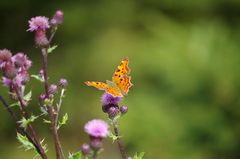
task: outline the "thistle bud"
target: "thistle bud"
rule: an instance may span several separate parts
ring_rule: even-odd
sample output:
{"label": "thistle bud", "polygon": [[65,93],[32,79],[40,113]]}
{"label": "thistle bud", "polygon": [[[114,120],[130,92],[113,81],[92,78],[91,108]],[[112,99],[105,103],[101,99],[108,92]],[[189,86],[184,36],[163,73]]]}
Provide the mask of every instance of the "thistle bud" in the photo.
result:
{"label": "thistle bud", "polygon": [[60,10],[59,10],[57,11],[56,11],[54,16],[53,17],[50,21],[51,25],[55,26],[56,25],[62,24],[63,22],[64,17],[64,13]]}
{"label": "thistle bud", "polygon": [[53,84],[51,84],[48,91],[49,94],[52,95],[56,94],[58,89],[57,85]]}
{"label": "thistle bud", "polygon": [[110,107],[108,111],[109,118],[113,119],[113,118],[117,116],[119,112],[119,109],[116,107]]}
{"label": "thistle bud", "polygon": [[68,81],[65,79],[60,79],[59,84],[59,86],[63,87],[61,88],[66,88],[68,85]]}
{"label": "thistle bud", "polygon": [[81,152],[85,155],[87,155],[91,152],[91,148],[90,148],[89,144],[83,144],[81,148]]}
{"label": "thistle bud", "polygon": [[122,114],[126,114],[128,111],[128,107],[126,106],[122,106],[121,108],[120,106],[120,111]]}

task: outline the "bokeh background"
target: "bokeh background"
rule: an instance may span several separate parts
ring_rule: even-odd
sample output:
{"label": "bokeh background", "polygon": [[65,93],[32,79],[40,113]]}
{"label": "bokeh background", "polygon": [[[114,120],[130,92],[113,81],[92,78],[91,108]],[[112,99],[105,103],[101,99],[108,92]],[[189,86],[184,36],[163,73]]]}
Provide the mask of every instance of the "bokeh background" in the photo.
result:
{"label": "bokeh background", "polygon": [[[65,152],[78,150],[81,144],[88,141],[88,136],[83,132],[83,127],[86,122],[94,118],[108,119],[106,114],[102,113],[100,98],[103,92],[83,85],[85,80],[96,80],[103,81],[110,79],[116,66],[123,57],[129,56],[132,79],[134,85],[121,104],[129,106],[129,113],[120,120],[120,129],[126,151],[131,156],[136,152],[146,152],[145,159],[240,159],[240,34],[240,1],[234,0],[200,0],[196,1],[190,0],[181,1],[177,0],[103,0],[99,1],[85,0],[51,1],[17,0],[5,1],[1,0],[0,5],[0,48],[7,48],[16,53],[20,51],[27,53],[33,61],[32,74],[37,74],[41,66],[41,55],[39,50],[34,46],[33,33],[26,32],[28,25],[27,21],[33,16],[42,15],[51,17],[57,9],[62,9],[65,13],[65,22],[60,27],[54,40],[59,46],[49,58],[50,83],[56,83],[62,76],[70,81],[62,111],[68,113],[70,118],[67,126],[63,127],[60,132]],[[16,132],[14,124],[9,115],[1,105],[0,110],[0,159],[23,159],[32,158],[33,154],[18,148],[19,144],[16,140]],[[37,102],[39,94],[44,90],[37,80],[32,79],[28,86],[28,90],[32,89],[34,98],[29,108],[37,114],[39,109]],[[105,144],[105,150],[98,159],[120,159],[116,144],[112,145],[111,139],[106,139]],[[38,120],[35,125],[41,137],[45,137],[49,147],[49,154],[54,155],[53,147],[51,143],[50,131],[47,124],[43,124]],[[7,89],[0,85],[0,93],[11,103],[7,96]]]}

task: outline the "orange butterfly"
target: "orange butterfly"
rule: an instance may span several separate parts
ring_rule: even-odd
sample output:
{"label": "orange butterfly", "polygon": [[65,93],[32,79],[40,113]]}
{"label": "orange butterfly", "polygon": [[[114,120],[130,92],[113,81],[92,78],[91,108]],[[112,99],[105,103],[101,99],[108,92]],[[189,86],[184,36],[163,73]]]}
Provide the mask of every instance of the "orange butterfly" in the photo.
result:
{"label": "orange butterfly", "polygon": [[130,80],[131,80],[131,77],[129,76],[130,70],[128,67],[129,60],[127,59],[129,58],[124,58],[121,62],[120,64],[115,71],[115,72],[112,78],[112,81],[108,81],[107,79],[106,83],[102,82],[89,81],[85,82],[86,85],[95,87],[96,88],[100,90],[104,90],[108,93],[116,97],[117,96],[123,97],[122,96],[127,94],[129,90],[129,88],[133,85]]}

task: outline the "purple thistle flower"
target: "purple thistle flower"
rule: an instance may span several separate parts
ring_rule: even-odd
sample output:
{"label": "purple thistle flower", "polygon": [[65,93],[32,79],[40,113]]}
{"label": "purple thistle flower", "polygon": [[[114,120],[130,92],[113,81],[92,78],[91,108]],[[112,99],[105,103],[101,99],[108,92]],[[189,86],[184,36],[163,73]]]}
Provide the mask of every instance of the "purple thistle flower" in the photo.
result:
{"label": "purple thistle flower", "polygon": [[110,94],[106,93],[104,93],[102,97],[102,105],[110,105],[108,104],[116,105],[121,101],[122,97],[115,97]]}
{"label": "purple thistle flower", "polygon": [[16,84],[19,86],[23,85],[21,84],[26,84],[30,79],[28,71],[22,68],[20,68],[17,75],[15,79],[16,79]]}
{"label": "purple thistle flower", "polygon": [[29,23],[29,29],[27,31],[33,32],[34,31],[40,30],[44,30],[44,31],[50,27],[49,22],[47,17],[41,16],[37,16],[32,18],[30,18],[32,19],[28,21]]}
{"label": "purple thistle flower", "polygon": [[109,132],[108,128],[109,128],[108,124],[104,121],[99,119],[95,119],[93,120],[92,120],[86,123],[84,127],[86,134],[87,132],[90,136],[94,137],[98,137],[103,138],[108,136]]}
{"label": "purple thistle flower", "polygon": [[5,77],[2,77],[2,82],[5,87],[10,87],[12,83],[12,80]]}

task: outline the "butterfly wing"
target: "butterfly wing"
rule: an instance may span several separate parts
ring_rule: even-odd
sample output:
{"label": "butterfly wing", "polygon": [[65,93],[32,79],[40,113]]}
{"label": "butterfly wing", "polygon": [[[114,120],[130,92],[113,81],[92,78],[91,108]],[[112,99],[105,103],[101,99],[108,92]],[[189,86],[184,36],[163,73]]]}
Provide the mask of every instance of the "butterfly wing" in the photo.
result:
{"label": "butterfly wing", "polygon": [[90,81],[85,82],[86,85],[95,87],[96,88],[100,90],[106,90],[107,86],[108,87],[106,83],[100,82]]}
{"label": "butterfly wing", "polygon": [[132,77],[128,76],[130,72],[130,70],[128,66],[129,60],[128,58],[124,58],[119,65],[115,71],[114,76],[113,74],[112,80],[121,91],[123,95],[127,94],[129,90],[129,89],[132,85],[131,80],[130,82],[131,78]]}
{"label": "butterfly wing", "polygon": [[84,83],[86,84],[86,85],[95,87],[96,88],[100,90],[104,90],[108,93],[114,96],[122,96],[122,94],[120,90],[116,85],[103,83],[103,82],[88,81]]}

